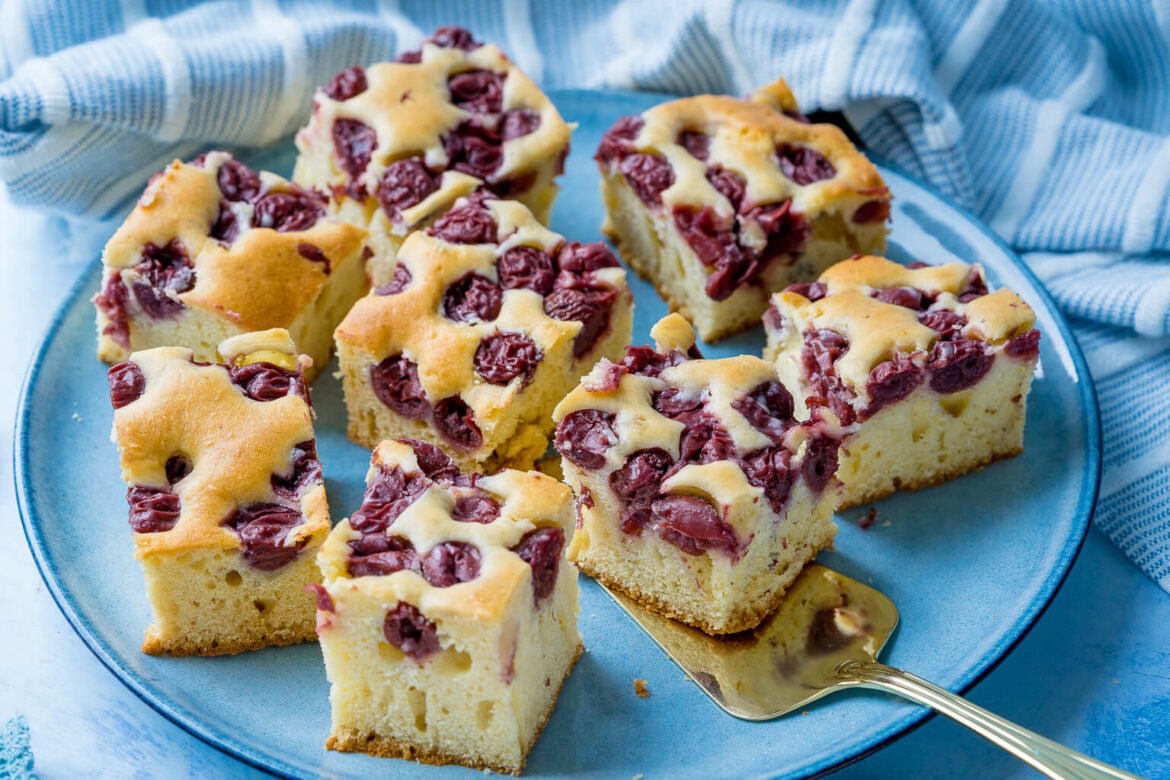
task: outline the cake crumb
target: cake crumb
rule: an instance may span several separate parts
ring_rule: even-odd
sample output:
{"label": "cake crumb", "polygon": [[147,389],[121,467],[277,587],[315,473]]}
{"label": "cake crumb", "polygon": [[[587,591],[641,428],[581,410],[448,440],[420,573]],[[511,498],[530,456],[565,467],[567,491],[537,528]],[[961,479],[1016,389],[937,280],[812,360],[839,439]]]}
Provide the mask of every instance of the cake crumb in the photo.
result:
{"label": "cake crumb", "polygon": [[891,527],[893,523],[889,520],[884,520],[882,524],[882,527]]}
{"label": "cake crumb", "polygon": [[641,698],[645,698],[650,696],[650,692],[646,684],[646,680],[634,678],[633,682],[636,695]]}
{"label": "cake crumb", "polygon": [[861,518],[858,522],[859,527],[863,530],[868,530],[876,520],[878,516],[878,512],[876,507],[871,507],[867,515]]}
{"label": "cake crumb", "polygon": [[81,421],[82,423],[83,419],[76,411],[72,413],[72,419],[80,423]]}
{"label": "cake crumb", "polygon": [[642,774],[637,774],[633,776],[633,780],[644,780],[644,775]]}
{"label": "cake crumb", "polygon": [[810,711],[804,710],[806,711],[802,711],[801,714],[802,716],[806,716],[810,714]]}
{"label": "cake crumb", "polygon": [[1116,677],[1112,677],[1111,680],[1113,684],[1119,684],[1119,679]]}

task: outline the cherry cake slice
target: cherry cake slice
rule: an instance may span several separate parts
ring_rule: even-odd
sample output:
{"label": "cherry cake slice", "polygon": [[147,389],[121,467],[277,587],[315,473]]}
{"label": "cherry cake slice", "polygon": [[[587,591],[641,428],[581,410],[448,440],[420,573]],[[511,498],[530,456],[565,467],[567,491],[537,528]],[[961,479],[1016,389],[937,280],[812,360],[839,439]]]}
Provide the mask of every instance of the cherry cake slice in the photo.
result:
{"label": "cherry cake slice", "polygon": [[331,689],[332,729],[327,748],[517,774],[553,709],[561,686],[583,649],[577,626],[578,592],[576,569],[563,563],[563,552],[572,529],[572,503],[569,488],[542,473],[505,470],[489,477],[463,473],[439,448],[416,439],[382,442],[373,453],[363,504],[331,532],[317,558],[325,580],[317,587],[319,636]]}
{"label": "cherry cake slice", "polygon": [[706,360],[696,351],[694,330],[681,315],[671,314],[650,331],[656,346],[630,347],[619,364],[604,360],[556,407],[556,443],[566,480],[576,493],[577,529],[567,554],[580,570],[662,613],[716,635],[751,629],[772,612],[803,566],[833,540],[837,528],[831,520],[839,489],[835,478],[840,432],[831,421],[815,419],[800,423],[793,417],[793,399],[770,364],[752,355]]}
{"label": "cherry cake slice", "polygon": [[905,266],[880,257],[858,256],[833,265],[815,282],[795,285],[776,295],[764,319],[768,339],[765,354],[795,396],[798,415],[831,415],[845,430],[838,475],[843,484],[842,504],[850,506],[883,498],[895,490],[913,490],[933,485],[1022,452],[1027,398],[1039,356],[1040,332],[1034,328],[1034,311],[1010,289],[989,292],[982,266],[955,263],[933,266],[918,262]]}
{"label": "cherry cake slice", "polygon": [[144,637],[144,653],[215,655],[315,639],[314,603],[305,586],[321,580],[313,558],[330,528],[322,470],[317,456],[308,391],[302,372],[309,358],[298,354],[287,331],[276,329],[233,337],[218,346],[220,363],[197,362],[192,350],[181,347],[159,347],[137,352],[109,370],[110,397],[114,410],[113,437],[119,449],[137,558],[142,564],[154,618]]}
{"label": "cherry cake slice", "polygon": [[617,121],[603,137],[596,156],[602,175],[602,193],[607,213],[604,229],[633,270],[653,284],[672,308],[688,317],[708,343],[757,324],[771,294],[794,282],[813,281],[828,265],[859,252],[879,252],[884,249],[890,194],[877,170],[834,125],[808,123],[782,79],[742,99],[708,94],[671,101]]}
{"label": "cherry cake slice", "polygon": [[386,438],[417,438],[441,447],[465,470],[489,473],[504,466],[528,469],[544,454],[552,428],[551,410],[600,357],[618,358],[631,333],[632,299],[623,268],[603,243],[572,243],[543,226],[523,204],[479,192],[457,201],[454,207],[426,229],[410,234],[398,252],[394,274],[355,305],[336,331],[351,440],[371,449]]}
{"label": "cherry cake slice", "polygon": [[195,360],[214,361],[216,345],[229,337],[278,327],[288,330],[301,353],[313,359],[304,376],[310,382],[329,361],[333,346],[331,333],[353,302],[368,291],[366,229],[327,217],[324,197],[315,190],[303,189],[269,172],[252,170],[224,152],[209,152],[188,163],[176,161],[150,181],[134,210],[104,248],[102,286],[96,297],[99,359],[112,364],[126,360],[131,352],[161,346],[181,346],[192,350]]}
{"label": "cherry cake slice", "polygon": [[375,287],[393,280],[397,254],[407,234],[426,226],[451,207],[457,199],[478,190],[525,203],[546,225],[557,193],[556,183],[569,149],[570,128],[547,97],[496,45],[480,43],[462,28],[442,27],[417,50],[401,54],[395,61],[348,67],[315,93],[312,118],[295,138],[299,153],[293,178],[302,186],[326,193],[329,212],[369,229],[372,251],[369,272]]}

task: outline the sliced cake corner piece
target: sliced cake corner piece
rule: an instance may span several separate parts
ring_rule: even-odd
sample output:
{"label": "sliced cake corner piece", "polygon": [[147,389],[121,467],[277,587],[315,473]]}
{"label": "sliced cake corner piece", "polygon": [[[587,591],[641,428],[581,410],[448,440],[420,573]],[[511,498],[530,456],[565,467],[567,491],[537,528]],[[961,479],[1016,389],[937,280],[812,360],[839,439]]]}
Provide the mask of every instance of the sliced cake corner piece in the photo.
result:
{"label": "sliced cake corner piece", "polygon": [[558,189],[555,180],[563,171],[571,130],[546,95],[495,45],[478,43],[466,29],[444,26],[424,42],[420,50],[402,53],[395,61],[348,68],[315,93],[312,119],[295,137],[299,153],[294,174],[295,182],[328,193],[330,211],[353,223],[369,227],[374,255],[368,267],[374,287],[393,281],[397,253],[407,234],[429,224],[460,198],[482,188],[498,197],[518,200],[528,206],[542,223],[547,224]]}
{"label": "sliced cake corner piece", "polygon": [[837,499],[836,469],[839,434],[830,421],[794,421],[792,399],[770,364],[752,355],[705,361],[695,348],[695,333],[682,316],[673,313],[652,329],[655,347],[630,347],[621,363],[602,362],[556,407],[556,445],[562,455],[565,478],[577,495],[578,526],[568,556],[584,572],[660,612],[716,635],[750,629],[776,608],[786,588],[818,550],[830,544],[837,530],[831,518]]}
{"label": "sliced cake corner piece", "polygon": [[786,84],[781,80],[744,98],[706,95],[672,101],[617,121],[605,134],[597,151],[606,213],[604,229],[632,269],[652,283],[672,308],[691,319],[703,340],[710,342],[755,325],[767,306],[769,295],[794,282],[812,281],[831,264],[856,253],[872,253],[884,250],[890,195],[878,171],[834,125],[809,123],[800,113]]}
{"label": "sliced cake corner piece", "polygon": [[303,189],[274,174],[254,171],[224,152],[209,152],[188,163],[176,161],[150,181],[134,210],[104,248],[102,287],[94,299],[97,317],[99,359],[112,364],[125,360],[131,352],[165,345],[191,348],[197,361],[214,361],[216,345],[228,337],[273,328],[287,329],[301,353],[313,358],[304,375],[308,382],[329,362],[333,347],[332,332],[353,302],[369,290],[364,265],[367,254],[365,229],[326,217],[325,201],[317,191]]}
{"label": "sliced cake corner piece", "polygon": [[387,438],[418,438],[441,447],[465,470],[489,473],[504,466],[528,469],[545,452],[552,429],[551,410],[601,356],[617,357],[630,338],[633,303],[623,268],[604,244],[569,242],[540,224],[524,205],[478,192],[464,199],[427,229],[410,234],[399,252],[394,279],[358,302],[336,331],[351,440],[371,449]]}
{"label": "sliced cake corner piece", "polygon": [[325,580],[317,589],[320,642],[331,687],[332,729],[326,746],[330,749],[520,774],[529,751],[552,712],[563,683],[583,649],[577,626],[578,590],[575,568],[561,564],[567,535],[572,534],[572,498],[567,486],[541,473],[506,470],[488,477],[463,474],[438,448],[420,441],[384,441],[373,453],[364,500],[358,511],[334,528],[317,558]]}
{"label": "sliced cake corner piece", "polygon": [[220,344],[222,363],[197,363],[190,348],[160,347],[138,352],[109,370],[110,395],[114,410],[113,439],[119,448],[137,557],[142,564],[154,619],[144,635],[144,653],[215,655],[315,639],[313,599],[304,589],[321,578],[313,560],[330,527],[321,467],[317,457],[308,392],[301,373],[309,358],[297,355],[292,340],[283,329],[237,336]]}
{"label": "sliced cake corner piece", "polygon": [[838,475],[843,484],[842,506],[853,506],[882,498],[897,490],[914,490],[944,481],[1022,452],[1027,397],[1039,357],[1040,332],[1034,328],[1034,311],[1010,289],[989,292],[982,266],[957,263],[933,266],[918,262],[905,266],[880,257],[857,256],[829,268],[816,283],[798,284],[776,295],[764,319],[768,339],[764,357],[775,362],[780,377],[795,394],[799,413],[828,408],[845,428]]}

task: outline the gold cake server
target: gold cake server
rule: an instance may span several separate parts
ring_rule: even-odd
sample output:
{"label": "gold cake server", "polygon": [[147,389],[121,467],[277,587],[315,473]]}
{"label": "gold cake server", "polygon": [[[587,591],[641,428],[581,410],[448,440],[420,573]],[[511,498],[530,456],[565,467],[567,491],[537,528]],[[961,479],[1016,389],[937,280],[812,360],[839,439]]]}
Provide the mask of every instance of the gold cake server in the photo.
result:
{"label": "gold cake server", "polygon": [[754,630],[717,638],[655,613],[620,592],[602,586],[613,599],[719,707],[735,717],[759,722],[788,714],[829,693],[860,686],[893,693],[929,707],[966,726],[1051,778],[1133,778],[1137,777],[1065,747],[1014,724],[919,677],[876,660],[900,620],[896,606],[884,594],[821,565],[808,565],[789,589],[779,610]]}

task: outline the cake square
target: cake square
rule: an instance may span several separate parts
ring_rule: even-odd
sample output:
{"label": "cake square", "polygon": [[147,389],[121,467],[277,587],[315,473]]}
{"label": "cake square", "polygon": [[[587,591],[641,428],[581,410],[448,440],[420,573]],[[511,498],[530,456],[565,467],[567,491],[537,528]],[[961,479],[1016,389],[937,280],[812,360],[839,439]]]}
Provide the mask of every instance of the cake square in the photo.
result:
{"label": "cake square", "polygon": [[566,536],[572,529],[571,494],[565,485],[541,473],[505,470],[491,476],[465,475],[436,447],[416,440],[384,441],[373,453],[362,507],[332,531],[317,558],[325,581],[317,588],[320,641],[331,686],[332,729],[327,748],[519,774],[533,744],[550,716],[563,682],[583,649],[577,626],[578,587],[574,568],[561,565]]}
{"label": "cake square", "polygon": [[552,429],[551,410],[601,356],[617,357],[630,337],[633,300],[622,267],[605,245],[570,242],[542,226],[523,204],[477,193],[464,199],[427,229],[410,235],[399,250],[394,278],[358,301],[335,332],[352,440],[371,449],[387,438],[416,438],[442,447],[465,471],[492,472],[504,466],[528,469],[545,452]]}
{"label": "cake square", "polygon": [[919,262],[904,266],[880,257],[858,256],[831,267],[814,283],[797,284],[776,295],[764,319],[767,335],[766,358],[773,361],[784,384],[793,390],[801,414],[831,412],[844,428],[838,475],[843,484],[842,507],[883,499],[895,490],[918,490],[1022,452],[1027,398],[1038,360],[1040,332],[1034,329],[1034,311],[1010,289],[989,292],[982,266],[959,263],[932,266]]}
{"label": "cake square", "polygon": [[214,361],[216,345],[228,338],[249,332],[280,328],[288,330],[301,353],[313,359],[304,372],[308,382],[330,361],[333,330],[355,300],[369,290],[364,267],[366,230],[325,216],[325,203],[318,193],[302,189],[271,173],[254,171],[223,152],[210,152],[186,164],[177,161],[152,179],[134,210],[104,248],[102,288],[96,296],[99,359],[112,364],[124,361],[131,352],[161,346],[182,346],[192,350],[197,361]]}
{"label": "cake square", "polygon": [[711,342],[757,324],[768,303],[769,295],[794,282],[813,281],[828,265],[855,254],[883,251],[891,196],[877,170],[834,125],[808,123],[782,79],[744,99],[707,95],[674,100],[619,120],[605,133],[597,152],[606,216],[603,228],[632,269],[651,282],[672,308],[689,318],[705,341]]}
{"label": "cake square", "polygon": [[815,419],[799,424],[793,417],[793,402],[772,365],[752,355],[706,360],[695,349],[695,332],[682,316],[672,313],[650,331],[656,347],[630,347],[620,364],[603,361],[556,407],[556,440],[566,481],[576,493],[578,520],[567,557],[582,571],[658,612],[716,635],[752,629],[778,606],[786,588],[819,550],[831,543],[837,530],[831,518],[837,499],[836,468],[839,432],[831,422]]}
{"label": "cake square", "polygon": [[330,528],[322,471],[317,457],[308,389],[301,373],[309,358],[297,355],[287,331],[272,330],[233,337],[218,345],[222,364],[201,363],[187,347],[160,347],[132,353],[129,360],[109,369],[110,397],[114,408],[113,441],[118,445],[137,557],[143,566],[154,622],[146,631],[142,651],[150,654],[215,655],[314,639],[314,600],[304,589],[320,575],[312,560]]}
{"label": "cake square", "polygon": [[554,179],[562,173],[571,131],[547,97],[494,44],[480,44],[464,28],[442,27],[419,50],[401,54],[395,62],[347,68],[315,94],[312,120],[295,136],[299,154],[293,179],[302,185],[330,193],[329,209],[348,221],[369,228],[374,255],[369,269],[374,286],[392,281],[397,252],[406,235],[433,220],[459,198],[482,187],[499,197],[523,201],[546,225],[558,190]]}

